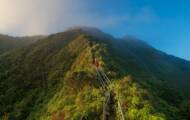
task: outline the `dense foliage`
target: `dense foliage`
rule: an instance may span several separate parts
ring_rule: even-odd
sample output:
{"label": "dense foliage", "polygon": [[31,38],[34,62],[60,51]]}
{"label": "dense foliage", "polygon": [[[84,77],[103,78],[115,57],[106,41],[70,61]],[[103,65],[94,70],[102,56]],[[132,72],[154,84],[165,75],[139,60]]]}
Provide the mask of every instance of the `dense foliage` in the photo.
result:
{"label": "dense foliage", "polygon": [[[0,119],[7,120],[58,120],[62,119],[69,120],[81,120],[79,119],[98,120],[103,118],[103,102],[105,99],[105,94],[101,87],[95,68],[92,64],[94,54],[99,61],[103,69],[112,82],[109,85],[109,89],[114,95],[114,99],[115,103],[110,105],[114,108],[114,117],[119,120],[121,116],[116,102],[120,101],[126,119],[133,120],[189,120],[190,105],[188,93],[190,92],[188,80],[190,71],[190,63],[174,57],[165,54],[152,48],[144,43],[139,41],[123,40],[117,40],[100,32],[94,34],[82,31],[83,30],[71,30],[61,33],[51,35],[34,43],[29,46],[18,49],[7,53],[0,56]],[[179,77],[183,83],[177,80]]]}

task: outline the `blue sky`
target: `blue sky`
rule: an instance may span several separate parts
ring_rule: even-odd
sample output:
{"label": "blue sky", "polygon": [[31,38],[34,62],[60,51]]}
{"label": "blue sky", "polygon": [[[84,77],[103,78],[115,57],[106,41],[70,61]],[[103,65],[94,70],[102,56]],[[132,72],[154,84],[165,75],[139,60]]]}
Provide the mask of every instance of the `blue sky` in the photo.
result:
{"label": "blue sky", "polygon": [[134,36],[147,42],[156,48],[166,52],[173,55],[186,59],[190,60],[190,46],[189,48],[190,42],[190,0],[14,0],[14,2],[11,0],[1,0],[0,9],[0,33],[13,35],[20,36],[27,35],[44,34],[48,34],[57,32],[61,32],[65,30],[70,27],[77,26],[90,26],[97,27],[117,37],[122,37],[126,35]]}
{"label": "blue sky", "polygon": [[109,15],[109,14],[118,18],[124,16],[129,16],[129,19],[117,20],[120,22],[110,28],[102,28],[106,31],[118,37],[125,36],[126,34],[131,35],[146,41],[153,46],[157,48],[170,54],[174,55],[190,60],[190,9],[189,4],[190,6],[190,1],[186,0],[116,0],[109,0],[109,2],[102,2],[104,3],[98,1],[95,5],[98,5],[94,9],[95,12],[99,13],[103,16]]}

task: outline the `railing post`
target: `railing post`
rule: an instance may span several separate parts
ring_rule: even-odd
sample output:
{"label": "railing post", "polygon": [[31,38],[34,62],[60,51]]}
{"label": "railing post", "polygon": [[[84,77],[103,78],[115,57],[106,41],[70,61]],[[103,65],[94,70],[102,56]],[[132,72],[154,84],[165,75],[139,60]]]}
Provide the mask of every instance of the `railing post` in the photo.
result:
{"label": "railing post", "polygon": [[125,119],[121,105],[119,97],[118,98],[118,105],[121,115],[122,120],[126,120]]}
{"label": "railing post", "polygon": [[106,120],[106,103],[105,105],[106,101],[106,98],[103,103],[103,120]]}

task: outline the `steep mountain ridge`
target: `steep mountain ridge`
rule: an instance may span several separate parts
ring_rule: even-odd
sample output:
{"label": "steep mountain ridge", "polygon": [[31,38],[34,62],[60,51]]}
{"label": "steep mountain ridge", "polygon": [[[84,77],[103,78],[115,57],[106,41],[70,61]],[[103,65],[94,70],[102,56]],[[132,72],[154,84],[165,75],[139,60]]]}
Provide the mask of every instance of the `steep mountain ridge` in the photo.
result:
{"label": "steep mountain ridge", "polygon": [[[189,83],[189,62],[181,60],[177,58],[169,56],[137,41],[127,40],[119,40],[112,37],[105,37],[103,32],[100,36],[96,37],[96,35],[80,29],[73,29],[64,32],[51,35],[30,45],[8,53],[1,56],[0,59],[0,117],[18,120],[25,119],[30,120],[39,119],[43,120],[74,119],[101,119],[103,115],[102,110],[102,104],[105,99],[104,92],[103,92],[94,67],[92,63],[94,54],[99,61],[103,69],[112,82],[108,87],[116,94],[115,101],[119,96],[124,112],[125,118],[134,120],[137,119],[148,120],[146,119],[159,120],[165,119],[172,120],[187,119],[188,115],[181,114],[180,104],[188,97]],[[181,77],[180,80],[187,84],[176,83],[177,79],[176,76]],[[120,115],[118,113],[118,109],[116,104],[116,119],[120,119]],[[185,92],[185,96],[180,95]],[[179,89],[181,88],[186,88],[183,90]],[[169,76],[174,74],[174,77]],[[180,86],[174,86],[178,84]]]}
{"label": "steep mountain ridge", "polygon": [[189,72],[190,74],[190,62],[176,57],[174,56],[168,55],[165,53],[155,49],[145,44],[141,46],[137,45],[139,44],[134,44],[132,41],[131,45],[129,42],[125,44],[130,44],[129,49],[140,59],[142,60],[147,67],[152,73],[156,78],[167,82],[173,86],[175,86],[177,89],[185,94],[189,97],[190,92],[188,88],[190,87],[189,85],[190,79]]}

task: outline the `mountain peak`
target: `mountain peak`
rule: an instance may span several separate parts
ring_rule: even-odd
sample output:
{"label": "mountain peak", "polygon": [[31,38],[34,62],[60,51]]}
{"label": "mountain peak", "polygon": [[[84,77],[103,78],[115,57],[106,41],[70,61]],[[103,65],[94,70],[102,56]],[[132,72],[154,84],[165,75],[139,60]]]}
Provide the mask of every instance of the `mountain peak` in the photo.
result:
{"label": "mountain peak", "polygon": [[69,29],[65,31],[69,32],[67,31],[78,31],[83,32],[97,38],[103,39],[101,38],[113,39],[113,35],[112,37],[111,35],[106,33],[99,29],[95,27],[87,27],[81,26],[79,27],[75,27],[69,28]]}
{"label": "mountain peak", "polygon": [[79,26],[75,27],[72,27],[66,30],[67,31],[74,31],[72,30],[76,31],[74,30],[80,31],[84,31],[88,32],[90,31],[103,32],[101,30],[95,27]]}

